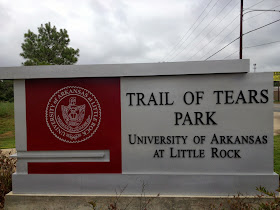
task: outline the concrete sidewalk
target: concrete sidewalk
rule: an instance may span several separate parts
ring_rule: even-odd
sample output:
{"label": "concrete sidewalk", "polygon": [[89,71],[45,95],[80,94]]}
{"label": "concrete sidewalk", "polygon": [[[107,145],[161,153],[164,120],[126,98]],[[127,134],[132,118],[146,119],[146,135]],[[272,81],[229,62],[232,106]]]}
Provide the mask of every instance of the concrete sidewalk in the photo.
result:
{"label": "concrete sidewalk", "polygon": [[280,112],[274,112],[274,135],[280,135]]}
{"label": "concrete sidewalk", "polygon": [[274,104],[273,109],[274,107],[274,112],[280,112],[280,104]]}

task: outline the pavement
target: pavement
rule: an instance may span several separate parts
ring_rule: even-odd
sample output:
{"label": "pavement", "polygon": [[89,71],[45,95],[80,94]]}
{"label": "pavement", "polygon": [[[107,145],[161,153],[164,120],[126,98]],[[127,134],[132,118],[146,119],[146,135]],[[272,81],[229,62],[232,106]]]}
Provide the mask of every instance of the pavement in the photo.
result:
{"label": "pavement", "polygon": [[280,104],[274,104],[274,112],[280,112]]}
{"label": "pavement", "polygon": [[274,135],[280,135],[280,104],[274,104]]}
{"label": "pavement", "polygon": [[274,112],[274,135],[280,135],[280,112]]}

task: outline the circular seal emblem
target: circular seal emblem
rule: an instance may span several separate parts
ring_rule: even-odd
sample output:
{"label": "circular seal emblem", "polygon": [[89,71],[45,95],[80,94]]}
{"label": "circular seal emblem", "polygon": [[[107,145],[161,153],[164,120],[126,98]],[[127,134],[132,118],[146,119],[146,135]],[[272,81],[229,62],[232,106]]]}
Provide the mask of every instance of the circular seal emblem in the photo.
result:
{"label": "circular seal emblem", "polygon": [[94,135],[98,128],[100,124],[101,120],[101,108],[99,103],[96,97],[89,91],[81,87],[75,86],[67,86],[55,92],[49,100],[47,105],[45,114],[47,126],[48,126],[52,134],[58,139],[64,142],[71,143],[77,143],[85,141]]}

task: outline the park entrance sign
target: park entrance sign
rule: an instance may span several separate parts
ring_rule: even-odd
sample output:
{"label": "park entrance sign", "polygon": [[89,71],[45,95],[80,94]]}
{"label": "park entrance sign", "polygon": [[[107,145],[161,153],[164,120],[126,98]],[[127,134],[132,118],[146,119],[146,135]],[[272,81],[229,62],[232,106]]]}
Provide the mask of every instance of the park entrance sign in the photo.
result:
{"label": "park entrance sign", "polygon": [[147,64],[125,64],[78,66],[49,66],[1,68],[1,79],[14,79],[15,97],[15,119],[17,159],[17,171],[13,176],[13,193],[56,193],[100,195],[113,194],[115,189],[120,186],[127,186],[123,194],[141,194],[141,182],[146,184],[146,194],[177,195],[228,195],[242,193],[251,195],[256,193],[255,188],[261,185],[272,191],[278,188],[278,175],[273,172],[273,73],[249,73],[249,60],[223,61],[187,62]]}

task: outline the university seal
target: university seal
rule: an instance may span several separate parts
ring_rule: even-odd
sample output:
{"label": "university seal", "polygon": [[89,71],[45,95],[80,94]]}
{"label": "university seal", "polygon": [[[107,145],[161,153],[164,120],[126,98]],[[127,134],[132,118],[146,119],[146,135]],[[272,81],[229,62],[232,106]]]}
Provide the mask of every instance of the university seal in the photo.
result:
{"label": "university seal", "polygon": [[53,135],[58,139],[64,142],[71,143],[77,143],[85,141],[92,137],[97,130],[100,124],[101,120],[101,108],[99,103],[96,97],[89,91],[81,87],[75,86],[68,86],[61,89],[54,93],[47,104],[45,116],[47,125]]}

